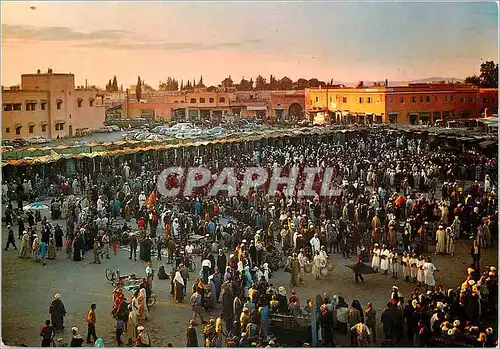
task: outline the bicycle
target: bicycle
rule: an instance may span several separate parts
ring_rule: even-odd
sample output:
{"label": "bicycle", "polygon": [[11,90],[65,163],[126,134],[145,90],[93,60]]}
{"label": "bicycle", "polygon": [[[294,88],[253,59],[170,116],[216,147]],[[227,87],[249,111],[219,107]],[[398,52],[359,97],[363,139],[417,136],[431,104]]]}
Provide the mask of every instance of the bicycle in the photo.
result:
{"label": "bicycle", "polygon": [[186,256],[184,260],[186,266],[189,272],[194,272],[196,269],[196,265],[194,261],[191,256]]}
{"label": "bicycle", "polygon": [[134,283],[140,279],[136,277],[136,274],[133,274],[121,275],[119,270],[114,271],[110,269],[106,269],[105,272],[106,279],[111,282],[113,286],[116,286],[118,282],[129,282]]}

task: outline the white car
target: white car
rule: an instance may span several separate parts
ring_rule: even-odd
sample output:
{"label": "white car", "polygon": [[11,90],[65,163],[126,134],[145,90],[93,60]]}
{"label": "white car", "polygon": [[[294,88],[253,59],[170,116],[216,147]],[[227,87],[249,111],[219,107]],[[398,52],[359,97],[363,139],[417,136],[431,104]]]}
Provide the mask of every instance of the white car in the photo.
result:
{"label": "white car", "polygon": [[50,141],[40,136],[36,136],[27,140],[31,144],[42,144],[47,143]]}

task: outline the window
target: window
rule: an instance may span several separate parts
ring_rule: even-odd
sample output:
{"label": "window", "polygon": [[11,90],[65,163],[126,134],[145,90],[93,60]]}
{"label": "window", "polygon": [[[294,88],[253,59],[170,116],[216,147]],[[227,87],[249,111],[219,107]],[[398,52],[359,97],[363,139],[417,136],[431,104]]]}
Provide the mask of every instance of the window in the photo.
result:
{"label": "window", "polygon": [[32,134],[34,133],[34,128],[35,126],[34,125],[30,125],[29,128],[29,133]]}
{"label": "window", "polygon": [[17,126],[16,129],[16,135],[20,135],[21,133],[22,126]]}
{"label": "window", "polygon": [[448,103],[448,96],[445,96],[444,101],[446,103]]}
{"label": "window", "polygon": [[461,103],[465,103],[465,97],[461,97],[460,100]]}
{"label": "window", "polygon": [[55,126],[55,130],[57,131],[61,131],[64,130],[64,124],[62,123],[57,123]]}
{"label": "window", "polygon": [[93,107],[94,102],[94,98],[90,98],[89,101],[89,106],[92,107]]}
{"label": "window", "polygon": [[347,103],[347,97],[343,97],[342,100],[343,103]]}
{"label": "window", "polygon": [[220,97],[219,100],[220,103],[225,103],[225,97]]}
{"label": "window", "polygon": [[8,111],[12,111],[13,109],[13,105],[11,104],[3,104],[3,110],[4,112]]}
{"label": "window", "polygon": [[450,101],[453,102],[454,102],[455,99],[453,94],[450,98]]}
{"label": "window", "polygon": [[318,102],[319,102],[319,97],[315,97],[315,101]]}
{"label": "window", "polygon": [[199,101],[199,103],[205,103],[205,98],[200,98]]}
{"label": "window", "polygon": [[496,97],[493,97],[492,100],[493,103],[496,103]]}
{"label": "window", "polygon": [[56,103],[56,107],[59,111],[62,107],[62,103],[64,102],[60,101],[57,101]]}
{"label": "window", "polygon": [[390,103],[393,104],[394,104],[394,97],[390,97]]}
{"label": "window", "polygon": [[209,103],[214,103],[214,98],[209,98]]}
{"label": "window", "polygon": [[36,103],[31,102],[27,102],[29,103],[26,103],[26,111],[35,111],[36,109]]}
{"label": "window", "polygon": [[44,124],[42,126],[42,132],[47,132],[47,126],[48,125]]}
{"label": "window", "polygon": [[13,104],[13,110],[16,111],[21,111],[22,107],[22,104],[20,103],[15,103],[17,104]]}
{"label": "window", "polygon": [[474,97],[470,97],[470,103],[474,103],[475,102],[475,98]]}
{"label": "window", "polygon": [[431,97],[430,96],[426,96],[426,103],[430,103],[431,99]]}
{"label": "window", "polygon": [[331,95],[329,99],[330,101],[331,104],[333,102],[333,98]]}
{"label": "window", "polygon": [[359,97],[359,102],[361,105],[364,101],[364,98],[363,97]]}
{"label": "window", "polygon": [[371,97],[367,97],[367,103],[371,103],[372,102],[372,98]]}
{"label": "window", "polygon": [[6,133],[9,134],[10,134],[10,127],[6,127],[5,130]]}
{"label": "window", "polygon": [[44,101],[42,102],[41,103],[41,110],[46,110],[46,107],[47,103],[48,102]]}
{"label": "window", "polygon": [[400,103],[403,104],[405,103],[405,97],[400,97]]}
{"label": "window", "polygon": [[424,102],[424,97],[422,96],[421,95],[419,99],[421,104],[422,103]]}
{"label": "window", "polygon": [[411,98],[411,103],[416,103],[416,97],[414,96],[412,97]]}
{"label": "window", "polygon": [[77,101],[77,107],[79,108],[83,107],[82,106],[83,99],[82,98],[78,98]]}
{"label": "window", "polygon": [[190,103],[196,103],[196,98],[190,98]]}
{"label": "window", "polygon": [[483,103],[487,103],[488,101],[489,100],[485,97],[483,97]]}

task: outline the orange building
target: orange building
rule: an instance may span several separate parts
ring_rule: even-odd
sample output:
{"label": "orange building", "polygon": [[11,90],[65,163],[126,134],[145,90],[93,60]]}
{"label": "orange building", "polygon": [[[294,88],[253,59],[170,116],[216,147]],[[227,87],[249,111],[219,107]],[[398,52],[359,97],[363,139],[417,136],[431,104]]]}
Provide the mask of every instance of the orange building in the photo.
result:
{"label": "orange building", "polygon": [[259,118],[269,121],[291,118],[300,120],[303,116],[304,106],[304,91],[234,91],[229,90],[208,91],[204,89],[197,89],[193,92],[181,91],[158,91],[148,94],[147,99],[140,102],[136,101],[135,96],[129,95],[124,104],[124,116],[131,118],[153,118],[158,121],[181,120],[211,120],[220,121],[233,118]]}
{"label": "orange building", "polygon": [[390,123],[411,124],[433,122],[439,119],[462,118],[477,118],[481,116],[485,108],[492,110],[498,109],[498,89],[482,89],[466,84],[411,84],[407,86],[383,87],[378,86],[358,88],[350,88],[343,86],[338,86],[326,88],[313,88],[305,90],[305,102],[307,114],[311,117],[318,114],[324,115],[333,123],[349,122],[366,123]]}
{"label": "orange building", "polygon": [[41,73],[39,69],[37,74],[22,74],[21,79],[21,86],[12,88],[8,90],[2,88],[2,138],[6,140],[18,138],[32,138],[38,136],[55,139],[74,135],[80,130],[98,128],[102,127],[105,119],[104,107],[97,91],[84,89],[83,87],[75,88],[74,75],[53,73],[52,68],[46,73]]}

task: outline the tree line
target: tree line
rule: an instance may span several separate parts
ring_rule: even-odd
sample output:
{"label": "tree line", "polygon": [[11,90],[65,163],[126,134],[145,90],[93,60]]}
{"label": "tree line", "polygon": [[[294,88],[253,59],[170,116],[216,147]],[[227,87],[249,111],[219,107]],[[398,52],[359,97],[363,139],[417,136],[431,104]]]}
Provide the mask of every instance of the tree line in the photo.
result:
{"label": "tree line", "polygon": [[114,79],[109,79],[108,84],[107,82],[105,90],[108,92],[114,92],[123,91],[123,85],[120,85],[120,88],[118,88],[118,84],[117,80],[116,75],[112,78]]}
{"label": "tree line", "polygon": [[479,87],[490,88],[498,88],[498,64],[493,61],[486,61],[481,64],[479,71],[479,76],[475,75],[470,76],[465,79],[465,83],[469,83]]}
{"label": "tree line", "polygon": [[231,77],[231,76],[226,77],[219,85],[207,87],[203,82],[203,75],[196,83],[196,79],[184,81],[182,78],[180,82],[176,78],[169,77],[164,81],[160,81],[159,86],[159,90],[164,91],[192,91],[196,88],[206,88],[210,91],[219,88],[234,88],[238,91],[272,90],[301,90],[312,87],[324,87],[328,85],[333,85],[333,78],[329,84],[316,78],[307,79],[301,78],[296,81],[294,81],[286,76],[278,80],[274,75],[270,75],[269,80],[259,74],[254,81],[252,77],[248,80],[243,77],[239,83],[235,83]]}

